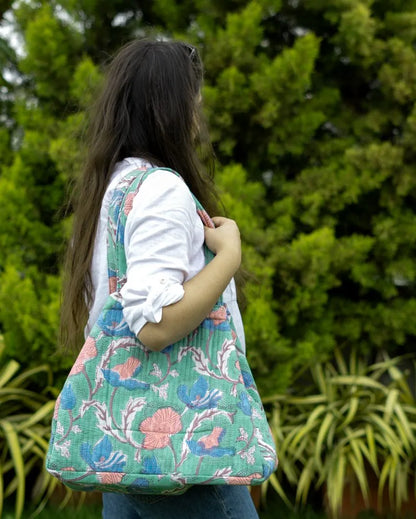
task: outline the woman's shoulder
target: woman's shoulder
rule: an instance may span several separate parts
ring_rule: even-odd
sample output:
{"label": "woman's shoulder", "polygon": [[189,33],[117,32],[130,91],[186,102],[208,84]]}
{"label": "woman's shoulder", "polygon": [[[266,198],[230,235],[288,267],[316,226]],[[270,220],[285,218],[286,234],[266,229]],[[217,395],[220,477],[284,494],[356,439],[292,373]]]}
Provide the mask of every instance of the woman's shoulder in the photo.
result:
{"label": "woman's shoulder", "polygon": [[135,204],[145,201],[146,205],[153,201],[157,203],[164,203],[168,207],[176,206],[177,208],[190,209],[195,211],[196,206],[195,201],[188,187],[182,177],[172,170],[161,168],[156,168],[147,176],[140,187],[135,198]]}
{"label": "woman's shoulder", "polygon": [[136,173],[140,175],[147,171],[151,170],[141,185],[138,194],[144,192],[149,196],[162,196],[165,194],[173,194],[180,195],[186,198],[193,198],[188,187],[180,175],[180,174],[169,168],[160,168],[152,166],[149,162],[143,159],[132,157],[128,157],[117,163],[106,190],[106,198],[112,198],[114,193],[128,176]]}

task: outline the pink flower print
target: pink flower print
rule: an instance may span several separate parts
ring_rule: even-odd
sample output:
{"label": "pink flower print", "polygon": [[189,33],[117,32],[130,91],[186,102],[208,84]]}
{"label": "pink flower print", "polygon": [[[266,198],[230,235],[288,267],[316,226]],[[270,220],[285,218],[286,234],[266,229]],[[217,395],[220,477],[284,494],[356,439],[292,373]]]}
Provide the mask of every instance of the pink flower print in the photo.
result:
{"label": "pink flower print", "polygon": [[231,476],[227,478],[227,483],[233,485],[246,485],[246,486],[250,485],[253,479],[262,479],[263,475],[259,473],[254,473],[250,475],[242,477],[235,476]]}
{"label": "pink flower print", "polygon": [[207,317],[202,323],[202,326],[210,330],[217,330],[215,329],[226,331],[230,331],[230,326],[228,318],[230,315],[226,305],[223,305],[218,308],[210,312]]}
{"label": "pink flower print", "polygon": [[85,362],[94,358],[97,356],[97,350],[96,346],[95,341],[92,337],[88,337],[72,368],[69,374],[69,376],[73,375],[78,374],[83,371]]}
{"label": "pink flower print", "polygon": [[201,438],[200,438],[199,442],[203,444],[205,448],[206,449],[210,449],[214,447],[218,447],[219,445],[219,439],[222,433],[223,433],[223,429],[220,427],[214,427],[213,431],[208,435]]}
{"label": "pink flower print", "polygon": [[118,372],[120,380],[126,380],[134,376],[138,367],[139,367],[141,363],[137,358],[133,357],[129,357],[123,364],[120,364],[113,367],[112,371]]}
{"label": "pink flower print", "polygon": [[145,436],[143,444],[143,448],[151,450],[168,446],[170,441],[170,436],[179,432],[182,430],[182,425],[180,415],[170,407],[157,410],[152,416],[145,419],[140,425],[139,430],[146,435]]}
{"label": "pink flower print", "polygon": [[120,472],[101,472],[97,474],[99,479],[102,484],[116,484],[120,483],[123,478],[125,474],[126,473]]}
{"label": "pink flower print", "polygon": [[198,209],[197,212],[201,219],[204,225],[211,228],[214,228],[214,225],[210,217],[206,211],[204,210]]}
{"label": "pink flower print", "polygon": [[115,276],[110,276],[109,279],[109,293],[112,294],[117,291],[117,277]]}
{"label": "pink flower print", "polygon": [[55,406],[54,409],[53,419],[57,420],[58,419],[58,415],[60,406],[61,398],[61,394],[59,394],[56,400]]}
{"label": "pink flower print", "polygon": [[208,317],[208,318],[213,320],[214,325],[217,326],[223,322],[226,321],[227,317],[227,310],[225,306],[222,306],[216,310],[211,312]]}
{"label": "pink flower print", "polygon": [[126,197],[126,199],[124,207],[124,212],[127,217],[132,208],[135,194],[133,193],[129,193]]}
{"label": "pink flower print", "polygon": [[135,378],[141,370],[141,362],[135,357],[131,355],[123,364],[119,364],[110,369],[102,369],[102,373],[106,381],[113,387],[123,387],[128,390],[145,389],[149,389],[150,384],[145,382],[140,381]]}
{"label": "pink flower print", "polygon": [[187,443],[192,453],[198,456],[209,456],[214,457],[233,456],[235,453],[235,447],[222,447],[220,444],[225,435],[226,430],[220,427],[214,427],[211,433],[199,439],[198,441],[194,440],[187,440]]}
{"label": "pink flower print", "polygon": [[[238,371],[241,372],[241,367],[240,364],[239,360],[238,359],[235,363],[235,366]],[[239,378],[238,376],[238,381],[243,384],[244,384],[244,380],[242,375],[240,372]]]}

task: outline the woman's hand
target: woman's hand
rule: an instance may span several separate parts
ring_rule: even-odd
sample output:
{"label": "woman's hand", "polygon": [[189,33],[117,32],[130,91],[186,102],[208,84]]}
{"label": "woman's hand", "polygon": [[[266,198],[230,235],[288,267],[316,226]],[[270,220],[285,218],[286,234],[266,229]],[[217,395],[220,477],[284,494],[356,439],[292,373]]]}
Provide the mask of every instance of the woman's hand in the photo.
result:
{"label": "woman's hand", "polygon": [[237,270],[241,262],[241,242],[239,229],[235,221],[224,217],[217,216],[212,218],[216,228],[205,227],[205,242],[208,248],[215,254],[227,254],[231,262],[232,260],[236,265],[235,269]]}
{"label": "woman's hand", "polygon": [[216,227],[212,228],[205,227],[205,238],[207,247],[214,252],[215,256],[199,273],[184,283],[184,297],[176,303],[164,307],[162,311],[162,319],[160,323],[146,323],[138,334],[139,340],[151,350],[158,351],[186,336],[198,327],[211,310],[239,267],[241,260],[241,245],[239,229],[234,221],[223,217],[216,217],[212,219]]}

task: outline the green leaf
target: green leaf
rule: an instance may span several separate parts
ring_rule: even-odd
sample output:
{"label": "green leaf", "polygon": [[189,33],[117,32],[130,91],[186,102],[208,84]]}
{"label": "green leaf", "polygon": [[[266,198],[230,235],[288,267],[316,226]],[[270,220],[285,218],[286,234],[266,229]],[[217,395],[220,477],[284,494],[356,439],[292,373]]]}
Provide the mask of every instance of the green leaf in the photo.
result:
{"label": "green leaf", "polygon": [[283,489],[275,473],[273,473],[270,478],[270,483],[277,493],[281,498],[288,508],[293,508],[291,503]]}
{"label": "green leaf", "polygon": [[4,500],[4,485],[3,476],[3,472],[4,471],[0,470],[0,517],[2,517],[2,513]]}
{"label": "green leaf", "polygon": [[30,369],[27,369],[22,373],[16,377],[9,383],[9,387],[13,388],[17,388],[23,386],[26,381],[41,373],[47,374],[47,383],[48,385],[52,384],[52,374],[50,366],[44,364]]}
{"label": "green leaf", "polygon": [[383,392],[387,393],[387,388],[382,384],[368,377],[362,376],[358,376],[351,375],[347,376],[336,376],[331,379],[331,384],[340,385],[353,386],[358,385],[375,389],[377,389]]}
{"label": "green leaf", "polygon": [[363,463],[362,457],[358,459],[357,458],[354,451],[354,453],[348,453],[348,459],[354,471],[354,473],[359,483],[360,489],[367,507],[369,506],[369,491],[368,487],[367,476],[365,467]]}
{"label": "green leaf", "polygon": [[381,505],[385,484],[391,470],[393,460],[392,456],[388,456],[385,460],[382,467],[379,480],[378,487],[378,500],[379,506]]}
{"label": "green leaf", "polygon": [[325,416],[319,429],[318,434],[316,438],[315,455],[315,460],[319,466],[324,453],[322,451],[322,446],[326,438],[327,433],[330,427],[334,423],[334,418],[333,414],[328,412]]}
{"label": "green leaf", "polygon": [[331,511],[336,514],[341,502],[344,484],[346,465],[347,460],[344,451],[340,449],[339,451],[334,451],[328,462],[328,474],[327,478],[328,492],[328,498]]}
{"label": "green leaf", "polygon": [[313,480],[315,474],[313,466],[313,461],[311,458],[304,466],[301,473],[297,487],[296,496],[296,503],[306,503],[309,490]]}
{"label": "green leaf", "polygon": [[319,423],[317,420],[318,417],[326,411],[326,406],[322,405],[315,408],[314,410],[309,416],[306,422],[305,426],[295,429],[292,434],[287,437],[283,444],[283,448],[289,447],[292,451],[297,445],[302,438],[306,435],[314,428],[318,427]]}
{"label": "green leaf", "polygon": [[403,410],[403,408],[399,402],[395,402],[394,411],[398,419],[398,423],[400,423],[403,430],[402,438],[404,443],[405,443],[407,448],[410,449],[410,443],[414,448],[415,444],[415,438],[409,421],[406,415]]}
{"label": "green leaf", "polygon": [[370,413],[366,419],[370,425],[372,424],[377,426],[380,432],[382,437],[384,436],[386,441],[391,448],[399,454],[404,456],[404,452],[399,439],[392,428],[387,424],[375,413]]}
{"label": "green leaf", "polygon": [[345,427],[351,423],[355,417],[357,413],[359,406],[360,401],[358,397],[354,397],[352,396],[348,403],[347,407],[348,409],[348,413],[344,421],[341,425],[340,428]]}
{"label": "green leaf", "polygon": [[20,364],[16,361],[14,360],[10,360],[6,366],[1,370],[0,375],[0,388],[4,387],[6,383],[10,380],[19,369],[20,368]]}
{"label": "green leaf", "polygon": [[52,413],[54,409],[55,405],[55,401],[48,401],[41,407],[27,420],[20,423],[18,429],[19,431],[30,428],[30,427],[39,422],[40,422],[46,418],[52,418]]}
{"label": "green leaf", "polygon": [[385,406],[384,416],[384,420],[386,423],[390,423],[393,412],[400,393],[398,389],[393,389],[388,393]]}
{"label": "green leaf", "polygon": [[377,451],[375,441],[373,429],[369,424],[365,424],[365,431],[367,440],[368,452],[368,459],[372,466],[376,474],[378,474],[378,468]]}
{"label": "green leaf", "polygon": [[0,420],[0,426],[4,431],[8,446],[10,450],[14,464],[16,476],[18,482],[17,487],[15,514],[15,519],[20,519],[22,515],[24,507],[25,491],[25,475],[24,462],[21,450],[17,433],[13,426],[7,420]]}

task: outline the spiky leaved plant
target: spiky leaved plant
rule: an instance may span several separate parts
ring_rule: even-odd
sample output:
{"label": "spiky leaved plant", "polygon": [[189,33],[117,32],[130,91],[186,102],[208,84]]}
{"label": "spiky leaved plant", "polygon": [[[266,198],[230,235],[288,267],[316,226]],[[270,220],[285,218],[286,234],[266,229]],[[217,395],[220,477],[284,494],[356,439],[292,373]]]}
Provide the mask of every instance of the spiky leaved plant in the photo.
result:
{"label": "spiky leaved plant", "polygon": [[44,468],[44,460],[48,445],[50,433],[50,426],[56,393],[51,386],[52,376],[49,366],[44,364],[20,373],[20,365],[16,360],[2,361],[4,357],[4,344],[0,335],[0,518],[2,514],[3,504],[6,498],[15,494],[15,519],[20,519],[23,512],[28,479],[33,480],[32,497],[41,509],[56,487],[57,480],[49,475]]}
{"label": "spiky leaved plant", "polygon": [[[391,506],[397,511],[409,497],[408,492],[410,477],[414,477],[416,465],[416,409],[414,392],[409,386],[409,373],[403,366],[414,366],[415,357],[405,357],[389,358],[387,354],[383,354],[381,360],[369,365],[352,350],[347,364],[340,351],[335,350],[334,361],[315,365],[311,369],[311,386],[296,389],[300,394],[276,395],[265,400],[265,404],[274,403],[271,425],[277,444],[280,462],[280,470],[290,484],[296,486],[296,504],[305,504],[311,487],[320,488],[326,486],[328,502],[333,518],[340,514],[345,485],[351,477],[355,478],[365,503],[370,504],[369,486],[370,470],[374,471],[378,482],[378,499],[380,503],[387,486]],[[270,482],[285,501],[289,502],[277,475],[273,475]]]}

